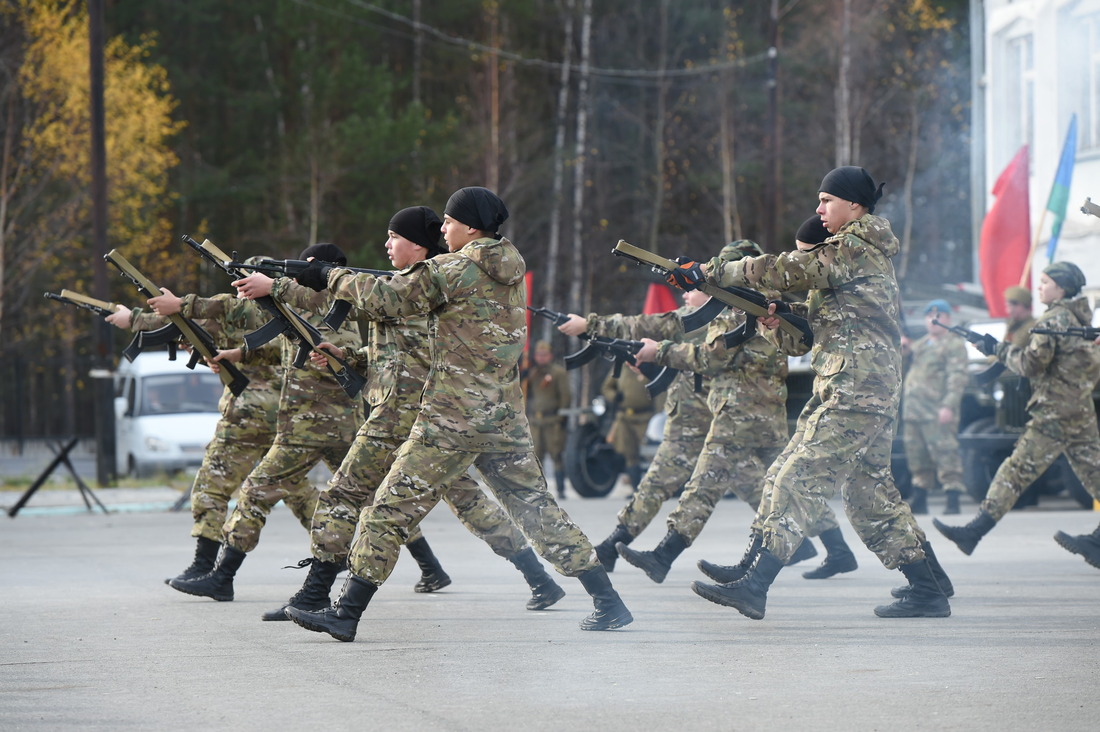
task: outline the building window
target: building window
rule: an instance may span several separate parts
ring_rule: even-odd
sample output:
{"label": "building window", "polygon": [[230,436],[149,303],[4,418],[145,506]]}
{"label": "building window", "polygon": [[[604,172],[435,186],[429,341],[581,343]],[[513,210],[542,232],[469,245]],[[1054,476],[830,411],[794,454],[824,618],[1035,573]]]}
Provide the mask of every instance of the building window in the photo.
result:
{"label": "building window", "polygon": [[1064,7],[1059,14],[1058,85],[1058,117],[1060,129],[1066,129],[1072,114],[1076,113],[1079,118],[1078,151],[1100,151],[1100,3],[1096,0],[1084,0]]}
{"label": "building window", "polygon": [[992,63],[993,70],[992,119],[998,120],[993,129],[992,165],[998,170],[1012,158],[1023,144],[1033,148],[1034,120],[1034,91],[1035,79],[1033,35],[1025,24],[1017,21],[995,35]]}

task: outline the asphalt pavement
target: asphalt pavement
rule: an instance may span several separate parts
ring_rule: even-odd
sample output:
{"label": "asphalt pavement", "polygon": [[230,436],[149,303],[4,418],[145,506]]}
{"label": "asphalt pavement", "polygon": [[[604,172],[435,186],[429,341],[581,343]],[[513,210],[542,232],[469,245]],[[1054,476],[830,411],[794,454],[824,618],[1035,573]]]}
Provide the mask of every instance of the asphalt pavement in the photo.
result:
{"label": "asphalt pavement", "polygon": [[[306,534],[284,507],[277,507],[237,577],[235,602],[221,603],[177,593],[162,582],[190,562],[189,515],[165,510],[178,494],[174,489],[95,490],[112,513],[88,512],[76,492],[44,491],[14,518],[0,518],[0,730],[190,729],[571,730],[1095,730],[1100,716],[1100,572],[1051,541],[1056,529],[1085,534],[1097,526],[1097,512],[1043,509],[1014,512],[967,558],[937,534],[929,534],[957,590],[950,619],[883,620],[872,612],[904,578],[883,568],[843,525],[861,569],[821,582],[800,577],[817,559],[782,571],[769,593],[767,616],[757,622],[692,594],[698,558],[735,562],[744,548],[750,511],[737,500],[723,501],[704,532],[659,586],[621,560],[611,578],[636,618],[625,630],[599,633],[578,630],[591,605],[576,579],[560,578],[568,595],[548,612],[525,611],[528,593],[519,573],[466,531],[444,507],[425,520],[424,531],[454,582],[434,595],[412,593],[418,570],[404,557],[368,608],[353,644],[259,617],[297,590],[305,571],[283,568],[308,555]],[[624,501],[568,499],[564,507],[595,541],[608,534]],[[651,548],[664,534],[663,519],[638,538],[636,547]],[[3,492],[0,504],[13,504],[19,493]]]}

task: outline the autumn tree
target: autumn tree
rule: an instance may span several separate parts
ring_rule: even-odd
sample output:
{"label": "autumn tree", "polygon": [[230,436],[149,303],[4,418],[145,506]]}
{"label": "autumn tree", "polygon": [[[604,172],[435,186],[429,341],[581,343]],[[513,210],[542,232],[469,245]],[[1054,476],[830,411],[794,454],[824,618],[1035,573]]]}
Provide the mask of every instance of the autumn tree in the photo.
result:
{"label": "autumn tree", "polygon": [[[4,0],[0,6],[5,38],[14,41],[3,48],[4,68],[19,70],[3,76],[3,136],[0,187],[0,324],[6,361],[17,358],[30,361],[29,388],[5,378],[4,388],[33,401],[35,388],[49,389],[52,394],[65,394],[63,428],[72,431],[76,413],[73,389],[80,389],[85,374],[76,368],[77,354],[87,348],[91,330],[85,313],[70,312],[42,299],[42,291],[67,288],[90,293],[91,273],[90,121],[88,21],[84,3],[67,0]],[[177,248],[165,213],[172,196],[167,190],[168,172],[178,161],[168,142],[182,125],[171,118],[176,102],[171,98],[164,69],[147,61],[153,38],[147,35],[136,45],[112,38],[105,47],[105,95],[110,243],[138,263],[155,279],[162,279],[174,269],[172,256]],[[134,302],[136,293],[119,283],[113,294],[122,301]],[[64,378],[57,384],[48,384],[56,373]]]}

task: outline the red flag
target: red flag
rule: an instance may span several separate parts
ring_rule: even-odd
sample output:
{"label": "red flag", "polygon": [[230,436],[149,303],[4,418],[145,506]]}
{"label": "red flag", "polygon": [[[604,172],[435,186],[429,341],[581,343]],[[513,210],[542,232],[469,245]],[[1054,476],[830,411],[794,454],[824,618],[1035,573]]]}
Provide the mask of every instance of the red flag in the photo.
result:
{"label": "red flag", "polygon": [[980,278],[988,308],[992,317],[1007,317],[1003,294],[1006,288],[1019,284],[1031,250],[1030,235],[1028,146],[1024,145],[1019,151],[998,178],[991,191],[995,199],[986,215],[981,228],[979,255]]}
{"label": "red flag", "polygon": [[[531,321],[532,315],[529,309],[525,312],[528,337],[524,344],[523,359],[525,364],[529,355],[530,347]],[[533,272],[529,270],[525,272],[525,276],[526,302],[527,306],[531,306],[531,294],[533,286]]]}
{"label": "red flag", "polygon": [[678,299],[668,286],[660,283],[651,283],[648,288],[643,313],[647,315],[664,313],[674,310],[679,307]]}

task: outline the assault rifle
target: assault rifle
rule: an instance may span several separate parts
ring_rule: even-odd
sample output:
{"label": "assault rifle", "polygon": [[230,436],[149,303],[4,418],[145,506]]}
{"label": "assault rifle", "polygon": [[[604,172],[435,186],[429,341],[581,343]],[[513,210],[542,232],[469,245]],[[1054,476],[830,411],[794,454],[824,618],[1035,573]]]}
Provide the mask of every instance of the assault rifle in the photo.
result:
{"label": "assault rifle", "polygon": [[[272,316],[272,320],[258,329],[246,335],[244,339],[247,347],[251,350],[266,344],[279,335],[284,335],[297,341],[299,345],[293,364],[297,368],[303,368],[310,353],[324,338],[314,326],[284,303],[278,302],[269,295],[255,300],[256,304]],[[207,239],[200,244],[186,234],[182,240],[205,258],[238,280],[246,275],[245,267],[250,266],[236,261]],[[365,385],[365,379],[341,359],[324,350],[318,350],[326,357],[328,369],[349,397],[355,398]]]}
{"label": "assault rifle", "polygon": [[[942,323],[934,317],[931,323],[962,337],[975,346],[979,348],[987,342],[985,335],[959,326],[953,326]],[[975,383],[983,386],[992,382],[1003,373],[1006,367],[998,360],[985,369],[974,374]]]}
{"label": "assault rifle", "polygon": [[[613,375],[619,378],[623,362],[635,364],[634,356],[642,346],[642,342],[606,338],[583,333],[579,337],[590,342],[581,350],[564,358],[567,369],[572,370],[590,362],[599,356],[614,362]],[[653,398],[667,390],[679,371],[670,367],[661,367],[648,363],[642,363],[637,368],[650,380],[646,385],[647,393]],[[554,325],[560,326],[569,320],[568,314],[541,307],[526,306],[529,311],[551,321]]]}
{"label": "assault rifle", "polygon": [[1094,340],[1100,336],[1100,327],[1068,327],[1063,330],[1058,330],[1043,328],[1032,328],[1030,332],[1036,334],[1078,337],[1087,340]]}
{"label": "assault rifle", "polygon": [[[727,307],[734,307],[757,317],[771,317],[768,312],[770,302],[762,293],[745,287],[722,287],[702,282],[697,289],[712,297],[710,301],[683,318],[685,331],[692,331],[708,323]],[[666,277],[680,266],[676,262],[630,244],[620,239],[612,253],[650,267],[654,271]],[[800,342],[808,346],[812,346],[813,336],[806,319],[792,313],[785,304],[777,303],[777,315],[780,319],[779,327]]]}
{"label": "assault rifle", "polygon": [[[295,278],[312,263],[308,260],[286,259],[282,260],[272,259],[261,259],[258,263],[254,264],[232,261],[231,265],[239,268],[267,273],[272,275]],[[352,303],[344,300],[334,300],[332,306],[322,321],[325,325],[333,330],[338,330],[346,319],[352,307]],[[350,267],[343,265],[330,265],[356,273],[363,273],[381,277],[386,277],[394,275],[392,271]]]}
{"label": "assault rifle", "polygon": [[[193,321],[177,313],[168,316],[169,324],[157,330],[140,332],[136,340],[138,352],[149,346],[158,345],[168,345],[170,358],[174,357],[175,345],[181,338],[189,343],[193,349],[187,367],[193,369],[201,358],[212,362],[215,357],[217,348],[211,335]],[[125,277],[133,282],[139,291],[149,297],[162,295],[161,289],[131,264],[115,249],[104,255],[104,259],[118,268]],[[230,362],[219,362],[218,375],[222,382],[235,395],[240,395],[250,380]]]}
{"label": "assault rifle", "polygon": [[48,299],[59,301],[103,316],[111,315],[117,310],[118,304],[97,299],[63,288],[59,294],[45,292],[44,296]]}

